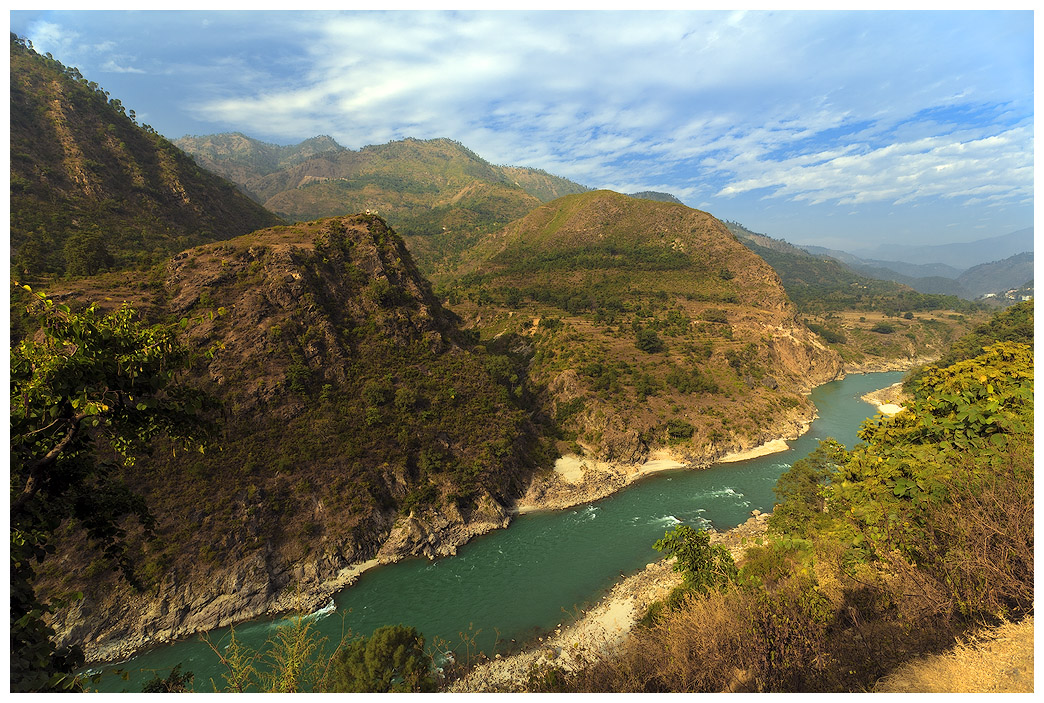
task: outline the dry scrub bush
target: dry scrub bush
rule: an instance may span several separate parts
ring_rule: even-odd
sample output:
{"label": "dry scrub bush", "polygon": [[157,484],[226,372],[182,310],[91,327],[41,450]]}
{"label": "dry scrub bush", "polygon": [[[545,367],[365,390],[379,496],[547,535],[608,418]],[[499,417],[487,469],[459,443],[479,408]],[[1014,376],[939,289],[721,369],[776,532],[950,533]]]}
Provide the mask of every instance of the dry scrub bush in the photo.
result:
{"label": "dry scrub bush", "polygon": [[1020,443],[1008,457],[1010,463],[1003,470],[976,477],[969,471],[960,472],[948,485],[950,499],[946,505],[929,505],[926,518],[927,527],[917,546],[924,569],[941,583],[949,585],[956,610],[974,620],[1018,619],[1033,611],[1033,529],[1034,525],[1032,451],[1028,444]]}

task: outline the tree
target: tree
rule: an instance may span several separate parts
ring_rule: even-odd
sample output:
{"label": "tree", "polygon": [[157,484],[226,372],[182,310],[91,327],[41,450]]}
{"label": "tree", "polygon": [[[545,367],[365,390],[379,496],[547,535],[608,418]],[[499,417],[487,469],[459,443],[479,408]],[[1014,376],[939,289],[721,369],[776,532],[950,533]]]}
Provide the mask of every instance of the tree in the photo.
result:
{"label": "tree", "polygon": [[435,690],[435,681],[431,674],[430,660],[424,653],[424,638],[412,627],[398,625],[378,628],[371,637],[355,640],[335,655],[330,672],[330,692],[430,692]]}
{"label": "tree", "polygon": [[720,545],[711,546],[709,534],[706,530],[698,530],[683,524],[677,526],[663,538],[653,544],[653,548],[677,559],[673,569],[683,575],[685,587],[703,593],[713,588],[719,588],[734,580],[737,573],[736,567],[729,551]]}
{"label": "tree", "polygon": [[119,477],[119,464],[132,467],[136,451],[160,435],[201,451],[212,427],[203,419],[209,403],[203,394],[179,384],[177,375],[191,363],[191,355],[178,342],[173,325],[142,325],[129,305],[102,316],[94,305],[77,314],[24,286],[31,295],[29,311],[39,325],[38,333],[11,348],[11,468],[10,472],[11,598],[11,686],[14,691],[65,690],[81,687],[71,672],[83,659],[75,650],[56,651],[45,615],[63,605],[58,601],[42,603],[34,590],[34,567],[55,551],[54,538],[58,526],[67,520],[84,531],[92,546],[133,585],[139,586],[125,542],[124,519],[135,518],[148,532],[155,521],[141,497],[132,493]]}
{"label": "tree", "polygon": [[824,489],[839,466],[848,459],[845,447],[829,437],[820,443],[814,452],[804,458],[794,462],[790,469],[781,475],[774,489],[777,500],[770,519],[772,525],[779,531],[805,536],[812,530],[818,516],[823,513],[826,503]]}
{"label": "tree", "polygon": [[636,331],[636,345],[638,349],[647,353],[656,353],[664,350],[665,346],[654,330],[647,328],[643,328]]}
{"label": "tree", "polygon": [[86,232],[76,232],[69,236],[64,247],[65,271],[68,275],[81,276],[90,276],[111,268],[114,264],[114,259],[107,249],[103,235],[97,230]]}

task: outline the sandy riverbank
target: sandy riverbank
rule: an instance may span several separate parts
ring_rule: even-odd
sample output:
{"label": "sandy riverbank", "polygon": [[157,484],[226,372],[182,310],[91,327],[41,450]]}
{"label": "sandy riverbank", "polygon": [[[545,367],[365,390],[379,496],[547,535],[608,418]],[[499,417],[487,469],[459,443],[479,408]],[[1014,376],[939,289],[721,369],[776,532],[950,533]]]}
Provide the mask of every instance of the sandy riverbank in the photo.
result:
{"label": "sandy riverbank", "polygon": [[775,439],[748,450],[731,453],[719,458],[715,463],[732,463],[760,457],[786,451],[790,448],[785,439]]}
{"label": "sandy riverbank", "polygon": [[891,416],[901,411],[906,403],[910,401],[910,396],[902,389],[902,382],[898,382],[888,387],[870,392],[861,396],[861,400],[875,406],[880,414]]}

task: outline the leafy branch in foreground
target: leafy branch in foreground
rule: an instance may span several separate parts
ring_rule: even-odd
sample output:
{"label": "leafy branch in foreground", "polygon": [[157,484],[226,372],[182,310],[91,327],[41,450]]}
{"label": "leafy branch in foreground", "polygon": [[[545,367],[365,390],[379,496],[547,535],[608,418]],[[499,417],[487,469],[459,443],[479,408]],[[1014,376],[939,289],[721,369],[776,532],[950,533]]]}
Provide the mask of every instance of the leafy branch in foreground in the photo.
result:
{"label": "leafy branch in foreground", "polygon": [[23,286],[32,296],[28,312],[39,324],[39,332],[11,348],[11,399],[10,403],[11,669],[12,691],[81,689],[82,683],[71,673],[83,658],[77,650],[56,651],[45,615],[61,606],[61,602],[42,603],[33,586],[35,566],[55,551],[54,534],[66,519],[83,529],[90,543],[135,587],[141,587],[126,549],[124,520],[133,516],[149,534],[155,521],[142,498],[132,493],[118,477],[118,464],[133,466],[135,453],[159,436],[202,451],[213,428],[203,417],[210,404],[203,393],[180,385],[178,374],[190,365],[192,357],[180,344],[172,325],[145,326],[128,305],[103,316],[93,305],[77,313]]}

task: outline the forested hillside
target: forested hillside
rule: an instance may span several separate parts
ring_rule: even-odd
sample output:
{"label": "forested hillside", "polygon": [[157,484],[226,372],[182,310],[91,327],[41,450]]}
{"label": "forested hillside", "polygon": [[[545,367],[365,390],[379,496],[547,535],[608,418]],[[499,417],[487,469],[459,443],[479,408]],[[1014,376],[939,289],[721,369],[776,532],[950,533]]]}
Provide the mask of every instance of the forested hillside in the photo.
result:
{"label": "forested hillside", "polygon": [[562,434],[561,451],[626,463],[642,463],[652,450],[666,448],[697,461],[792,432],[811,411],[802,392],[841,373],[839,356],[825,349],[795,318],[796,313],[772,269],[743,246],[713,216],[678,204],[633,198],[604,190],[556,199],[480,242],[466,254],[470,263],[442,279],[441,294],[489,339],[515,339],[514,344],[534,348],[531,377],[547,388]]}
{"label": "forested hillside", "polygon": [[11,121],[10,125],[11,189],[10,246],[12,269],[19,278],[92,275],[103,271],[148,266],[190,246],[225,239],[279,223],[278,218],[239,192],[232,183],[208,172],[147,125],[138,125],[135,113],[71,67],[35,52],[24,40],[11,36]]}
{"label": "forested hillside", "polygon": [[1033,342],[1003,341],[1010,321],[981,329],[964,347],[978,351],[947,366],[922,369],[913,398],[898,415],[867,420],[860,433],[862,442],[850,451],[828,439],[780,478],[768,537],[748,547],[737,570],[728,553],[684,526],[668,534],[661,546],[677,557],[686,581],[666,602],[651,609],[645,623],[618,656],[592,655],[578,671],[550,668],[534,673],[528,691],[865,691],[909,659],[950,648],[956,638],[984,624],[1021,620],[1033,612]]}
{"label": "forested hillside", "polygon": [[[261,231],[177,254],[158,286],[143,279],[134,302],[158,321],[186,319],[181,341],[189,350],[213,350],[184,381],[220,402],[215,442],[205,454],[176,452],[159,440],[116,474],[155,516],[155,540],[143,541],[138,530],[127,533],[131,556],[148,588],[138,593],[108,571],[108,560],[71,533],[61,540],[59,553],[39,567],[39,585],[52,593],[83,588],[86,598],[56,618],[64,642],[87,644],[93,657],[113,654],[109,647],[138,647],[146,642],[302,604],[283,593],[288,588],[314,602],[336,590],[341,570],[372,558],[448,554],[474,534],[506,525],[513,500],[524,492],[533,471],[549,462],[522,359],[479,345],[435,299],[400,238],[376,216],[359,215]],[[75,286],[58,297],[72,305],[82,304],[85,289]],[[101,309],[119,304],[111,295]]]}
{"label": "forested hillside", "polygon": [[908,368],[911,361],[923,361],[938,357],[955,340],[987,316],[986,307],[949,295],[935,295],[920,293],[903,284],[863,276],[833,258],[813,255],[782,240],[751,232],[738,223],[731,222],[726,225],[749,249],[763,258],[779,275],[787,293],[801,314],[802,321],[819,336],[822,342],[841,355],[850,369]]}

